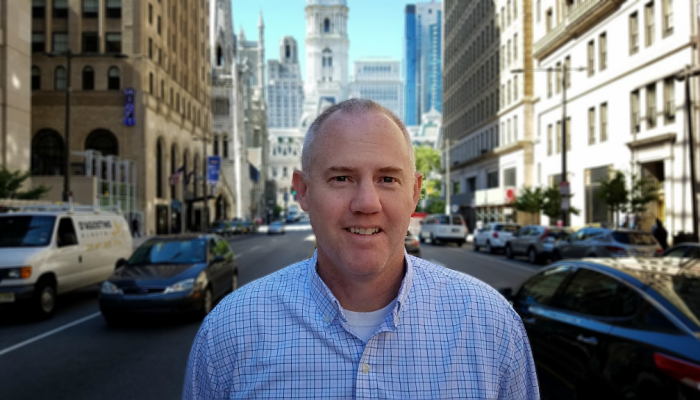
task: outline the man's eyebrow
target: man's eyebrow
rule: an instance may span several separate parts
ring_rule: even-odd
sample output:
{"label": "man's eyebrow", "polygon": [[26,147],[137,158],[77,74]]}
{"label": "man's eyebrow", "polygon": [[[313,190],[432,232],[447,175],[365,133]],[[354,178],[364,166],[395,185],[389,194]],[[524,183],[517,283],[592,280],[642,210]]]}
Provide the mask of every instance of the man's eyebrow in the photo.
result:
{"label": "man's eyebrow", "polygon": [[[328,172],[336,172],[347,173],[356,172],[357,170],[356,168],[345,166],[332,166],[328,168]],[[391,166],[387,166],[379,169],[378,171],[384,173],[399,173],[403,171],[403,169],[399,167]]]}

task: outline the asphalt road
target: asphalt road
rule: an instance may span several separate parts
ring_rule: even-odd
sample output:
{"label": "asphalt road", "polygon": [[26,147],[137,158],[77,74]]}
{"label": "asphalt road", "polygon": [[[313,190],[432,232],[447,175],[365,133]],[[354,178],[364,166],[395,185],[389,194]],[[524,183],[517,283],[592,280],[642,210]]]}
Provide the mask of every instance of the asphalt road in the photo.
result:
{"label": "asphalt road", "polygon": [[[123,328],[109,328],[100,315],[97,301],[98,285],[60,297],[56,316],[52,320],[38,322],[28,319],[20,313],[14,312],[0,316],[0,399],[176,399],[180,397],[187,357],[193,340],[201,322],[190,318],[154,318],[139,320]],[[264,233],[232,237],[229,242],[237,257],[240,284],[244,285],[288,265],[308,257],[313,253],[314,245],[312,233],[307,225],[292,225],[286,235],[269,236]],[[504,257],[473,253],[469,247],[458,248],[453,245],[439,245],[423,244],[422,257],[447,267],[470,274],[496,287],[517,287],[527,277],[537,270],[523,262],[506,260]]]}

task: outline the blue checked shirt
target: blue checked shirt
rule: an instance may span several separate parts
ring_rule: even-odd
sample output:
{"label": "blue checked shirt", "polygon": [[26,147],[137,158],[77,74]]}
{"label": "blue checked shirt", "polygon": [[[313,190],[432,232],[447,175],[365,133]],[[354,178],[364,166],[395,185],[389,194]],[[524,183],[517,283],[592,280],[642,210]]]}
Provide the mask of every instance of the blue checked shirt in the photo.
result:
{"label": "blue checked shirt", "polygon": [[535,369],[527,336],[519,316],[495,290],[470,276],[435,265],[421,259],[406,255],[406,272],[394,309],[367,343],[359,339],[348,326],[340,304],[316,272],[317,255],[247,285],[225,298],[204,321],[193,345],[186,371],[183,399],[295,398],[300,399],[538,399],[539,393]]}

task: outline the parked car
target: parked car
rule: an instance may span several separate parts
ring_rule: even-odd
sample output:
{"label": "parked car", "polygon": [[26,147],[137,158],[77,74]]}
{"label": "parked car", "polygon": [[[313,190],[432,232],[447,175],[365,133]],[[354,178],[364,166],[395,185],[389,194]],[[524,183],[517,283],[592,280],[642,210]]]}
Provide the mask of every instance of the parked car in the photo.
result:
{"label": "parked car", "polygon": [[460,246],[465,243],[468,232],[463,218],[458,215],[435,214],[433,215],[428,215],[423,222],[420,229],[419,236],[420,242],[425,242],[426,239],[430,239],[433,244],[440,242],[452,242]]}
{"label": "parked car", "polygon": [[507,242],[513,237],[513,233],[517,233],[521,229],[520,225],[514,223],[499,222],[486,224],[473,238],[473,243],[474,251],[479,251],[480,247],[484,247],[488,253],[493,253],[498,249],[504,249]]}
{"label": "parked car", "polygon": [[535,264],[539,263],[551,258],[553,246],[556,242],[569,236],[573,231],[569,228],[565,228],[553,226],[528,225],[524,227],[506,242],[505,251],[507,257],[510,258],[521,255],[526,255],[530,263]]}
{"label": "parked car", "polygon": [[700,313],[700,261],[692,259],[666,258],[608,258],[604,259],[565,260],[547,267],[526,281],[514,297],[506,290],[502,290],[524,323],[532,349],[543,399],[698,399],[700,394]]}
{"label": "parked car", "polygon": [[407,232],[405,239],[405,246],[407,253],[414,256],[421,257],[420,244],[418,237],[410,232]]}
{"label": "parked car", "polygon": [[277,234],[285,234],[285,226],[283,222],[279,221],[275,221],[270,224],[268,230],[268,235]]}
{"label": "parked car", "polygon": [[692,258],[696,259],[700,258],[700,244],[696,243],[681,243],[668,249],[662,253],[662,257],[679,257]]}
{"label": "parked car", "polygon": [[208,231],[209,233],[216,234],[223,236],[228,236],[233,234],[233,229],[230,223],[226,221],[215,221],[209,226]]}
{"label": "parked car", "polygon": [[137,248],[128,260],[122,259],[117,263],[117,269],[102,285],[99,297],[99,303],[102,314],[108,324],[120,324],[128,314],[158,313],[197,313],[202,317],[209,313],[217,300],[238,287],[238,272],[234,254],[226,241],[220,235],[208,234],[199,235],[191,234],[152,238]]}
{"label": "parked car", "polygon": [[596,257],[626,257],[630,256],[643,257],[650,257],[661,254],[663,250],[651,233],[643,231],[627,229],[615,229],[595,227],[587,227],[579,230],[570,235],[566,240],[562,240],[556,243],[552,255],[553,260],[557,260],[569,258]]}
{"label": "parked car", "polygon": [[89,207],[76,207],[71,211],[59,205],[36,206],[31,210],[0,215],[0,307],[29,306],[32,313],[41,318],[48,318],[54,315],[58,295],[100,283],[110,276],[118,259],[129,256],[133,249],[131,232],[125,219],[120,213],[97,211]]}

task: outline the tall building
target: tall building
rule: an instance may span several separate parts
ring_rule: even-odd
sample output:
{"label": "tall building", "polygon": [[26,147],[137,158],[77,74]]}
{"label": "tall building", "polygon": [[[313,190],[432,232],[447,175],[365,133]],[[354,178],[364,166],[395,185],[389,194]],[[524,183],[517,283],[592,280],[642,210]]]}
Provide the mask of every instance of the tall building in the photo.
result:
{"label": "tall building", "polygon": [[[525,36],[532,30],[532,16],[522,7],[530,3],[523,0],[482,0],[471,2],[447,0],[445,4],[445,73],[443,126],[445,142],[441,143],[442,148],[449,147],[450,175],[448,181],[452,205],[458,205],[471,230],[477,222],[506,221],[520,220],[512,205],[517,188],[533,183],[533,113],[533,90],[531,38]],[[515,69],[525,69],[525,74],[511,73]]]}
{"label": "tall building", "polygon": [[400,62],[395,60],[376,58],[369,58],[359,60],[354,62],[354,78],[350,85],[350,91],[349,98],[357,98],[370,99],[377,102],[390,110],[403,120],[403,84],[401,80]]}
{"label": "tall building", "polygon": [[304,106],[300,126],[304,131],[323,110],[348,98],[348,52],[349,44],[347,22],[349,10],[345,0],[307,0],[306,13],[306,80],[304,86]]}
{"label": "tall building", "polygon": [[222,158],[220,179],[226,182],[222,187],[231,201],[226,203],[223,196],[217,197],[214,213],[216,220],[229,220],[234,217],[243,218],[250,217],[249,208],[251,199],[248,194],[250,189],[250,179],[248,171],[247,148],[244,122],[243,93],[237,62],[237,45],[233,30],[233,23],[230,0],[215,0],[210,3],[212,10],[211,38],[212,50],[211,54],[212,76],[212,153]]}
{"label": "tall building", "polygon": [[429,112],[433,108],[442,113],[442,89],[443,69],[442,62],[443,18],[442,3],[429,3],[407,4],[405,11],[405,27],[404,48],[405,70],[405,123],[412,126],[420,124],[422,114]]}
{"label": "tall building", "polygon": [[264,23],[261,12],[258,25],[258,41],[247,40],[244,31],[240,30],[238,41],[238,65],[241,88],[243,95],[243,109],[245,133],[246,137],[248,168],[251,185],[249,192],[250,200],[249,212],[253,217],[264,216],[270,200],[266,191],[266,181],[269,158],[269,140],[267,114],[268,110],[265,95],[265,64]]}
{"label": "tall building", "polygon": [[[63,173],[71,173],[72,192],[77,200],[91,204],[97,194],[103,204],[119,203],[129,211],[129,218],[138,218],[146,234],[158,234],[200,228],[204,220],[210,220],[214,204],[202,178],[207,154],[211,154],[211,144],[206,144],[211,134],[209,8],[204,2],[167,0],[155,1],[120,0],[47,1],[32,1],[32,91],[31,162],[34,182],[46,183],[54,188],[50,195],[60,200]],[[63,164],[66,135],[66,89],[71,93],[69,128],[70,171],[66,171]],[[181,166],[184,171],[181,179],[173,178]],[[67,64],[66,50],[73,53],[72,62]]]}
{"label": "tall building", "polygon": [[268,81],[267,85],[268,97],[268,127],[273,128],[297,128],[302,112],[304,95],[297,50],[297,42],[292,36],[285,36],[280,42],[280,60],[268,60]]}
{"label": "tall building", "polygon": [[[696,3],[685,0],[663,0],[652,2],[573,2],[564,7],[558,0],[540,0],[532,3],[533,27],[533,53],[539,68],[549,72],[538,72],[534,95],[539,99],[534,117],[537,121],[536,164],[536,184],[543,185],[558,184],[562,179],[562,150],[567,156],[567,179],[572,194],[571,205],[581,210],[580,214],[571,216],[571,226],[613,221],[613,217],[596,195],[600,188],[600,180],[606,178],[615,169],[649,178],[658,183],[662,198],[647,205],[647,211],[635,217],[635,224],[647,231],[657,217],[663,222],[670,235],[683,231],[688,233],[692,228],[691,197],[687,121],[684,105],[685,100],[684,83],[675,79],[676,74],[688,64],[698,66],[698,53],[694,48],[698,27],[696,19],[677,16],[695,15]],[[566,92],[566,117],[562,115],[562,97],[564,88]],[[566,132],[566,147],[562,142],[562,121]],[[694,88],[691,95],[697,99],[697,92]],[[560,71],[565,68],[567,72],[562,76]]]}
{"label": "tall building", "polygon": [[35,79],[34,74],[30,75],[31,65],[30,41],[31,31],[31,6],[29,2],[23,1],[6,2],[0,6],[0,30],[3,34],[3,39],[0,43],[0,150],[0,165],[10,170],[17,170],[26,171],[30,169],[31,103],[31,88]]}
{"label": "tall building", "polygon": [[293,170],[301,170],[301,152],[306,132],[303,132],[298,129],[270,129],[270,164],[268,170],[268,179],[275,182],[276,193],[275,198],[276,204],[284,208],[294,205],[299,205],[297,200],[292,193],[292,178]]}

